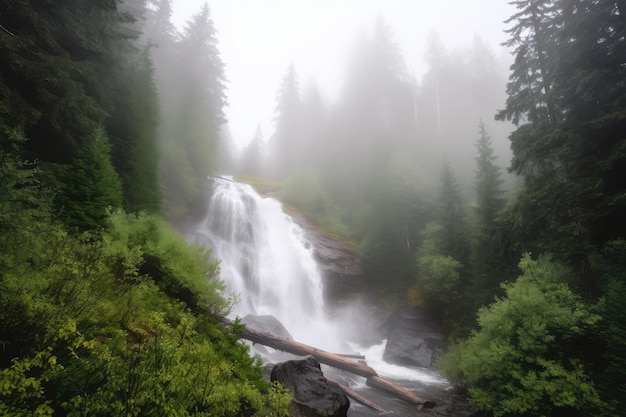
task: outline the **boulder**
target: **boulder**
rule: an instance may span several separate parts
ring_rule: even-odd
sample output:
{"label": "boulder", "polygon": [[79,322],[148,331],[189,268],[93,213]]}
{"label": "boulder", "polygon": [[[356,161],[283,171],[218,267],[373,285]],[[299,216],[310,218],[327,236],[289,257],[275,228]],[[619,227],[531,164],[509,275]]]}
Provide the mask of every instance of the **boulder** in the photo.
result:
{"label": "boulder", "polygon": [[313,417],[324,416],[342,416],[346,417],[350,404],[348,397],[337,383],[329,381],[323,375],[319,362],[312,357],[299,360],[292,360],[277,364],[273,368],[271,374],[271,381],[278,381],[284,384],[294,398],[290,408],[291,416]]}
{"label": "boulder", "polygon": [[396,310],[389,318],[386,323],[387,331],[387,342],[383,356],[384,360],[390,363],[405,366],[432,367],[438,355],[446,349],[445,336],[443,330],[426,315],[422,308],[405,305]]}
{"label": "boulder", "polygon": [[241,319],[242,323],[251,328],[260,332],[269,333],[277,337],[289,340],[293,340],[292,336],[280,321],[275,317],[271,315],[259,315],[249,314]]}

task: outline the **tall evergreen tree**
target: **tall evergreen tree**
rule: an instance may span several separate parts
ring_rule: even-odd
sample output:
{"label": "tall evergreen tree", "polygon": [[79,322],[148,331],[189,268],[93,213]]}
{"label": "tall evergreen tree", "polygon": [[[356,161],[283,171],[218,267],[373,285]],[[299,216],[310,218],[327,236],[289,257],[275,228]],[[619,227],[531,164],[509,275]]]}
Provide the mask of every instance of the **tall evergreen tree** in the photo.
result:
{"label": "tall evergreen tree", "polygon": [[127,50],[134,35],[127,24],[132,20],[131,16],[118,10],[117,1],[73,3],[69,2],[47,3],[37,2],[5,1],[0,6],[0,116],[12,126],[21,126],[29,139],[28,146],[33,156],[43,160],[67,162],[78,149],[83,140],[102,123],[114,104],[113,91],[109,88],[115,71],[111,71],[119,66],[123,51]]}
{"label": "tall evergreen tree", "polygon": [[[134,0],[121,4],[117,1],[105,2],[90,2],[74,5],[65,1],[53,6],[35,2],[4,2],[0,13],[3,30],[0,34],[0,47],[3,57],[0,64],[0,103],[0,115],[9,126],[22,126],[28,138],[29,157],[49,162],[68,164],[83,153],[82,146],[92,146],[86,141],[99,126],[104,126],[112,148],[112,162],[123,180],[126,208],[159,210],[159,186],[156,180],[156,147],[157,99],[151,86],[153,74],[147,55],[141,53],[136,40],[142,25],[141,19],[145,12],[145,1]],[[130,192],[131,188],[141,182],[141,193]],[[52,175],[61,170],[50,169]]]}
{"label": "tall evergreen tree", "polygon": [[119,177],[110,160],[110,145],[104,129],[99,128],[86,138],[85,142],[63,176],[63,184],[62,193],[59,197],[62,216],[67,225],[80,231],[100,228],[104,226],[104,222],[107,217],[107,211],[122,207],[122,189]]}
{"label": "tall evergreen tree", "polygon": [[127,121],[127,135],[125,139],[117,143],[114,150],[119,154],[121,149],[124,154],[118,157],[127,168],[123,170],[118,169],[123,184],[125,208],[129,211],[145,211],[153,213],[159,213],[161,205],[161,197],[158,170],[159,153],[158,144],[158,120],[159,116],[158,99],[154,78],[154,68],[147,46],[141,55],[137,56],[129,67],[126,81],[128,86],[125,106],[121,108],[124,112],[118,111],[114,114],[117,120]]}
{"label": "tall evergreen tree", "polygon": [[477,300],[478,307],[489,301],[497,289],[497,285],[502,278],[501,266],[498,257],[499,252],[495,246],[495,221],[498,213],[504,206],[502,195],[500,174],[501,170],[496,164],[496,158],[491,143],[491,139],[482,121],[479,125],[478,138],[476,142],[477,151],[475,177],[475,198],[472,228],[471,249],[471,259],[472,279],[474,284],[473,295]]}
{"label": "tall evergreen tree", "polygon": [[[161,133],[163,156],[161,166],[161,179],[163,187],[164,207],[166,215],[173,218],[183,215],[198,199],[206,190],[206,177],[212,174],[216,166],[216,157],[221,127],[225,120],[223,108],[226,104],[224,65],[220,57],[215,30],[207,3],[188,22],[181,39],[177,44],[177,60],[176,71],[165,74],[167,79],[166,87],[176,85],[175,89],[167,89],[160,95],[169,97],[170,105],[162,110],[162,115],[164,126]],[[168,76],[175,76],[176,84],[174,79]]]}
{"label": "tall evergreen tree", "polygon": [[441,176],[441,182],[439,198],[439,213],[437,219],[442,227],[442,246],[443,254],[459,261],[464,267],[468,267],[469,251],[469,242],[467,232],[467,227],[465,209],[462,196],[451,167],[447,161],[444,164]]}
{"label": "tall evergreen tree", "polygon": [[358,40],[349,62],[344,91],[333,120],[330,135],[332,139],[327,151],[327,157],[322,179],[337,201],[352,205],[349,209],[356,210],[364,205],[363,197],[370,193],[372,184],[378,183],[378,178],[390,174],[394,153],[406,154],[407,143],[415,141],[410,128],[414,123],[413,101],[410,79],[398,45],[394,40],[391,27],[380,17],[375,23],[371,33],[364,33]]}
{"label": "tall evergreen tree", "polygon": [[626,187],[623,154],[626,127],[625,108],[626,86],[623,81],[626,75],[623,60],[626,44],[624,37],[624,16],[616,1],[581,2],[525,0],[512,2],[520,11],[510,19],[513,24],[508,45],[515,47],[516,57],[508,88],[509,97],[505,109],[499,112],[498,118],[511,120],[516,124],[524,123],[510,137],[513,151],[512,170],[526,177],[526,189],[521,193],[509,214],[509,223],[518,240],[528,247],[550,252],[573,265],[580,278],[580,284],[589,296],[597,293],[597,281],[588,257],[608,239],[623,236],[626,231],[623,191]]}
{"label": "tall evergreen tree", "polygon": [[506,31],[511,37],[504,45],[514,48],[515,62],[512,67],[512,72],[507,90],[509,95],[506,109],[499,112],[498,117],[511,119],[516,124],[523,118],[527,117],[530,122],[536,124],[540,123],[554,126],[558,120],[557,110],[552,93],[554,85],[554,72],[550,60],[555,45],[552,40],[558,23],[555,19],[556,13],[553,0],[514,0],[509,3],[517,8],[518,12],[509,18],[505,23],[513,23],[512,27]]}
{"label": "tall evergreen tree", "polygon": [[300,123],[301,115],[301,102],[298,77],[294,64],[291,63],[281,81],[277,95],[275,113],[275,131],[270,141],[270,157],[271,175],[276,178],[284,178],[295,170],[299,166],[302,160],[301,129]]}

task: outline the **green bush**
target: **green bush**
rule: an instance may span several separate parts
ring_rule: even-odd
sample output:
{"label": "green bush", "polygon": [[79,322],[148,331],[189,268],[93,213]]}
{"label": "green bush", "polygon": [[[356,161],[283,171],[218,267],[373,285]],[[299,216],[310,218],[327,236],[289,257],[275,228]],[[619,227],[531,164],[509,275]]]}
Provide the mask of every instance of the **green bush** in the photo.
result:
{"label": "green bush", "polygon": [[195,311],[209,311],[214,314],[224,314],[229,307],[229,302],[222,297],[221,292],[224,286],[217,279],[219,269],[218,263],[210,260],[210,253],[198,246],[191,246],[179,235],[172,230],[168,224],[157,216],[142,213],[136,214],[128,214],[118,210],[109,217],[109,226],[103,238],[107,245],[109,255],[118,267],[118,278],[123,279],[134,277],[148,276],[167,294],[184,302]]}
{"label": "green bush", "polygon": [[544,257],[535,262],[526,254],[519,264],[522,274],[516,282],[503,286],[507,296],[480,310],[478,316],[479,330],[451,350],[441,361],[442,368],[453,383],[467,390],[472,407],[495,416],[515,415],[534,416],[564,415],[600,416],[607,406],[601,401],[597,390],[584,366],[579,350],[583,348],[580,340],[591,332],[600,319],[565,283],[570,277],[570,271],[565,267]]}
{"label": "green bush", "polygon": [[115,212],[103,220],[104,229],[96,233],[70,234],[52,220],[50,200],[40,190],[36,170],[5,152],[0,152],[0,183],[6,192],[0,195],[0,319],[2,354],[0,358],[0,415],[139,416],[287,416],[288,395],[281,387],[264,382],[259,361],[249,356],[248,347],[239,342],[237,326],[226,327],[218,322],[217,315],[228,310],[229,302],[223,299],[217,276],[218,266],[202,248],[190,246],[161,219],[152,215]]}

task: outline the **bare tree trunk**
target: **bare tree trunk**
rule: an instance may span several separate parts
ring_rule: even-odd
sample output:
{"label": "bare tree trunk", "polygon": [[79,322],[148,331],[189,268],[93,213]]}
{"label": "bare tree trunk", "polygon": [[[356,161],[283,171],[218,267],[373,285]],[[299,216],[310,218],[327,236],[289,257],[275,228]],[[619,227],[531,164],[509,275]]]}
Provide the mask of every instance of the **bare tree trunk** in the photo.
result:
{"label": "bare tree trunk", "polygon": [[376,411],[380,412],[384,412],[388,410],[386,410],[377,404],[369,400],[363,396],[359,393],[353,390],[340,382],[328,377],[325,378],[329,381],[334,382],[342,388],[346,395],[350,397],[368,407]]}
{"label": "bare tree trunk", "polygon": [[[388,392],[403,400],[418,406],[418,407],[433,408],[436,404],[434,401],[428,400],[421,397],[410,390],[380,378],[374,369],[366,365],[352,361],[340,355],[327,352],[323,350],[291,340],[282,339],[273,335],[245,327],[242,333],[241,337],[248,340],[283,351],[302,356],[312,355],[318,362],[365,377],[368,385]],[[232,322],[224,317],[222,321],[228,325]]]}

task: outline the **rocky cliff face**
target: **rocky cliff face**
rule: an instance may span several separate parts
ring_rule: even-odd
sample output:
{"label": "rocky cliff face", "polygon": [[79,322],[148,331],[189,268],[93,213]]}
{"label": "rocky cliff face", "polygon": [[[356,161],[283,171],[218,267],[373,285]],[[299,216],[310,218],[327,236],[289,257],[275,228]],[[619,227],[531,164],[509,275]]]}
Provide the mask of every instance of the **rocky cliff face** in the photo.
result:
{"label": "rocky cliff face", "polygon": [[325,231],[298,211],[293,211],[288,213],[298,225],[303,228],[313,248],[315,258],[324,276],[325,290],[325,296],[332,298],[338,298],[352,291],[360,286],[363,271],[360,256],[349,244],[340,238]]}
{"label": "rocky cliff face", "polygon": [[[296,209],[287,210],[283,205],[283,208],[304,231],[313,248],[315,258],[323,275],[325,296],[333,300],[349,294],[362,286],[362,276],[363,272],[360,256],[355,249],[342,239],[325,231],[318,225]],[[278,198],[280,186],[252,178],[245,177],[238,179],[251,185],[261,196]]]}

